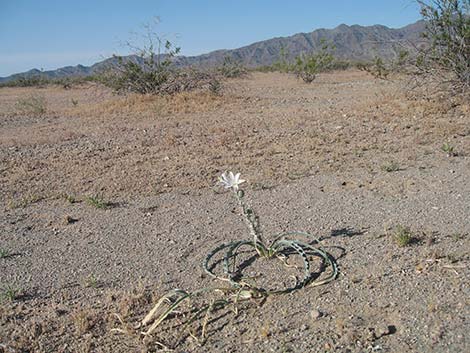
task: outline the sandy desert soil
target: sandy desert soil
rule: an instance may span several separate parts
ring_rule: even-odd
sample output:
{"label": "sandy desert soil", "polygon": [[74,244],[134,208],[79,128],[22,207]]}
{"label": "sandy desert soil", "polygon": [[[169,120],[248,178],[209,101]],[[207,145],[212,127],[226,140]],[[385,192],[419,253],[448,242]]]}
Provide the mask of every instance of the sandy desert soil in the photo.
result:
{"label": "sandy desert soil", "polygon": [[[0,89],[0,291],[0,352],[159,352],[157,341],[172,344],[176,330],[168,322],[150,339],[111,330],[138,324],[162,294],[175,287],[189,290],[219,285],[204,275],[200,262],[218,244],[249,236],[234,199],[214,186],[218,175],[225,170],[241,171],[247,182],[245,188],[250,203],[259,215],[265,240],[281,232],[292,230],[306,231],[321,238],[321,244],[335,257],[341,273],[335,281],[320,287],[305,288],[290,294],[241,304],[237,315],[227,308],[213,314],[204,345],[188,336],[174,350],[180,352],[461,352],[469,350],[470,286],[470,104],[436,96],[431,97],[409,92],[406,80],[376,81],[362,72],[350,71],[322,75],[308,86],[287,75],[254,73],[248,77],[227,82],[221,97],[198,91],[169,97],[116,96],[99,86]],[[18,100],[43,96],[48,104],[44,115],[19,109]],[[262,270],[266,284],[287,282],[271,264],[254,264],[252,271]],[[399,247],[393,236],[397,225],[409,226],[414,239],[408,246]],[[89,197],[101,198],[110,205],[102,210],[90,204]],[[445,142],[454,147],[455,155],[450,157],[441,148]]]}

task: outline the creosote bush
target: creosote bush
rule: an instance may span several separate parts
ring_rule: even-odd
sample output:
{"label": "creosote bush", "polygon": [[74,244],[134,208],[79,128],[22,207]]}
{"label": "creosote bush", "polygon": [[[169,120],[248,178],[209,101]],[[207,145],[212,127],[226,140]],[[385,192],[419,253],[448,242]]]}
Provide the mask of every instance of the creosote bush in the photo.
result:
{"label": "creosote bush", "polygon": [[202,71],[191,68],[178,68],[174,63],[174,59],[180,53],[180,48],[175,46],[168,40],[164,40],[154,32],[150,25],[145,26],[147,32],[144,36],[145,44],[143,47],[138,47],[132,44],[126,43],[134,54],[126,57],[115,55],[113,56],[114,60],[103,70],[99,76],[99,81],[119,93],[160,94],[172,94],[201,88],[210,90],[214,82],[217,78],[214,74],[208,71]]}
{"label": "creosote bush", "polygon": [[131,58],[116,57],[117,63],[113,65],[103,72],[100,77],[100,82],[111,88],[119,93],[131,93],[163,95],[189,91],[197,89],[206,89],[212,92],[218,90],[214,87],[220,88],[221,84],[217,76],[209,71],[203,71],[192,68],[175,68],[168,57],[160,62],[156,58],[161,56],[150,55],[149,57]]}
{"label": "creosote bush", "polygon": [[271,70],[274,71],[278,71],[284,73],[292,72],[293,66],[289,59],[289,52],[285,46],[283,45],[282,44],[279,53],[279,57],[277,61],[271,66]]}
{"label": "creosote bush", "polygon": [[317,52],[313,53],[304,53],[298,56],[295,63],[294,67],[294,71],[298,77],[302,79],[306,83],[310,83],[314,81],[318,73],[325,71],[330,69],[334,61],[334,58],[330,51],[331,51],[331,47],[323,41],[321,49]]}
{"label": "creosote bush", "polygon": [[465,93],[470,91],[470,0],[419,0],[417,1],[421,8],[421,14],[426,23],[426,30],[423,35],[429,40],[429,47],[421,50],[416,61],[417,73],[427,78],[435,79],[442,83],[450,85],[451,90]]}
{"label": "creosote bush", "polygon": [[389,75],[391,70],[387,67],[382,58],[376,56],[372,62],[371,63],[363,64],[358,64],[358,66],[357,66],[360,70],[365,71],[372,75],[374,78],[386,80],[387,79]]}
{"label": "creosote bush", "polygon": [[247,70],[243,65],[243,64],[229,56],[225,56],[223,64],[216,70],[225,78],[235,78],[242,77],[246,75],[248,71]]}

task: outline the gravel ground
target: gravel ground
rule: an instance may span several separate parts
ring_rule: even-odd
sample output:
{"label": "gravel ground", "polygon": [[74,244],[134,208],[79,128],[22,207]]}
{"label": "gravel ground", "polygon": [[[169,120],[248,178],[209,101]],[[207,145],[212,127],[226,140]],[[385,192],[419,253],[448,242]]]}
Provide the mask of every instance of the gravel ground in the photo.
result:
{"label": "gravel ground", "polygon": [[[302,230],[321,238],[321,244],[335,257],[341,273],[335,281],[323,286],[305,288],[289,294],[241,303],[237,314],[227,308],[212,314],[204,345],[189,336],[174,349],[178,352],[461,352],[469,350],[470,177],[469,106],[440,108],[438,103],[410,98],[396,90],[404,83],[374,81],[361,73],[349,72],[322,76],[316,85],[306,86],[285,75],[261,74],[228,83],[224,97],[210,97],[198,94],[171,99],[116,97],[98,87],[63,90],[0,89],[2,121],[0,125],[2,199],[0,211],[0,279],[3,300],[0,306],[0,352],[19,352],[150,352],[160,350],[157,341],[172,345],[176,330],[169,321],[150,339],[143,340],[130,329],[126,335],[111,330],[136,325],[164,293],[174,288],[192,290],[220,284],[204,275],[200,262],[217,245],[249,236],[233,197],[212,186],[219,171],[232,168],[243,173],[248,201],[260,217],[263,238],[269,240],[282,231]],[[15,98],[32,93],[46,95],[51,111],[46,116],[30,117],[12,112]],[[254,263],[253,270],[262,269],[265,283],[276,284],[286,280],[275,266]],[[393,235],[398,225],[409,227],[414,239],[407,246],[399,247]],[[86,197],[98,192],[110,205],[105,209],[95,208]],[[446,140],[456,147],[457,156],[449,157],[439,148]],[[88,102],[87,107],[68,107],[71,96]],[[155,103],[162,114],[155,116]]]}

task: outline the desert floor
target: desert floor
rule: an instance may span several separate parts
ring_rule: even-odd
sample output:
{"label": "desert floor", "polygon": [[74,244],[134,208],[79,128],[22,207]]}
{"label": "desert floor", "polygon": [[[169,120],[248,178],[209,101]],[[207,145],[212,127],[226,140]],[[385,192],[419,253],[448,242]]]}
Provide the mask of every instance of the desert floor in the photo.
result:
{"label": "desert floor", "polygon": [[[321,74],[314,83],[307,85],[286,74],[258,73],[226,82],[221,96],[200,92],[183,93],[172,97],[119,96],[94,83],[76,87],[0,88],[0,345],[0,352],[150,352],[163,350],[159,342],[180,352],[461,352],[470,350],[470,103],[411,90],[405,77],[382,82],[356,70]],[[187,334],[174,346],[183,313],[165,321],[152,337],[142,338],[135,327],[163,294],[175,287],[190,291],[205,287],[227,286],[205,275],[201,264],[207,254],[221,243],[250,237],[233,195],[216,186],[217,178],[225,170],[241,171],[247,199],[260,217],[263,238],[268,242],[284,231],[305,231],[321,239],[320,245],[336,259],[340,273],[336,280],[322,286],[304,288],[286,295],[239,303],[238,311],[226,307],[209,315],[205,343]],[[283,285],[292,279],[276,261],[258,262],[247,270],[266,286]],[[397,226],[409,227],[413,240],[401,248],[394,237]],[[45,112],[40,113],[25,103],[42,97],[46,100]],[[201,329],[199,320],[188,330],[196,337]],[[453,154],[442,151],[444,143],[454,148]]]}

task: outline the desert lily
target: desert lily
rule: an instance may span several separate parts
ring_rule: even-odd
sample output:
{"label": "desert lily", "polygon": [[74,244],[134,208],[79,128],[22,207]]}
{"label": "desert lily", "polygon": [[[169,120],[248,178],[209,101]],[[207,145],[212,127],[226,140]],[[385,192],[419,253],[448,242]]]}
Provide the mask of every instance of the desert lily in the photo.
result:
{"label": "desert lily", "polygon": [[241,173],[234,174],[234,173],[230,171],[231,172],[224,172],[219,178],[219,183],[223,185],[226,189],[233,189],[233,191],[237,192],[239,188],[239,185],[245,182],[245,180],[241,179],[240,178]]}
{"label": "desert lily", "polygon": [[246,181],[240,178],[241,174],[239,173],[234,174],[231,170],[228,172],[224,172],[219,178],[219,183],[223,185],[227,189],[231,189],[236,197],[239,205],[243,213],[246,222],[250,231],[251,238],[253,239],[253,245],[257,252],[261,256],[267,256],[264,252],[264,247],[259,245],[261,244],[260,239],[259,222],[258,218],[254,212],[252,208],[247,205],[244,200],[245,192],[238,186]]}
{"label": "desert lily", "polygon": [[[263,300],[270,295],[290,293],[305,287],[322,285],[330,282],[336,278],[338,270],[335,260],[325,249],[311,245],[320,241],[308,234],[301,232],[293,232],[280,234],[274,238],[270,245],[262,241],[260,235],[258,218],[250,207],[244,201],[244,192],[239,186],[245,182],[241,177],[240,173],[226,172],[219,177],[219,183],[227,189],[232,191],[238,202],[250,231],[251,238],[231,241],[219,245],[210,252],[203,261],[203,270],[211,277],[230,284],[226,287],[208,287],[190,292],[179,289],[172,290],[163,296],[135,329],[140,331],[144,338],[154,334],[155,330],[165,321],[175,314],[187,313],[187,318],[184,323],[176,326],[181,328],[181,332],[175,346],[181,341],[191,325],[197,321],[202,321],[200,337],[196,337],[190,330],[189,335],[197,340],[201,344],[205,342],[208,323],[210,323],[210,316],[215,312],[228,306],[233,307],[233,312],[238,313],[238,302],[253,300]],[[302,274],[293,285],[277,288],[263,288],[256,285],[251,277],[244,277],[241,272],[243,265],[236,259],[242,247],[254,249],[259,257],[280,259],[287,267],[286,258],[292,255],[300,258],[303,264]],[[318,273],[311,272],[311,266],[312,256],[321,259],[323,263]],[[198,305],[193,304],[192,300],[202,296],[206,299],[206,295],[212,298],[209,302]],[[118,319],[123,324],[124,329],[117,328],[112,331],[126,333],[129,329],[117,314]],[[314,243],[298,240],[299,237],[307,238]],[[169,348],[160,342],[155,342],[163,348]],[[217,263],[222,264],[216,272]],[[220,259],[214,260],[218,254]],[[189,305],[187,309],[182,308]]]}

